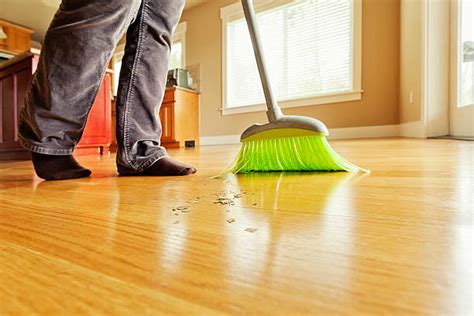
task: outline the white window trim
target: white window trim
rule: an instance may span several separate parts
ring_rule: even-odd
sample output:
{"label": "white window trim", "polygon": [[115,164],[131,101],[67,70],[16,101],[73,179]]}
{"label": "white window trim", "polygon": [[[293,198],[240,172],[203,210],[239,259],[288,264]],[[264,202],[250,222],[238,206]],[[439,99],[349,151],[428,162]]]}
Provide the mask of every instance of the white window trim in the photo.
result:
{"label": "white window trim", "polygon": [[461,10],[461,6],[462,4],[458,1],[451,1],[451,17],[451,26],[450,24],[451,32],[451,49],[450,53],[451,57],[450,63],[451,62],[450,68],[452,69],[451,80],[453,86],[451,94],[453,98],[452,102],[456,109],[465,108],[474,106],[474,104],[466,104],[462,105],[461,103],[460,84],[462,80],[461,64],[460,62],[463,58],[462,44],[461,31],[462,27]]}
{"label": "white window trim", "polygon": [[173,37],[173,42],[180,41],[181,41],[182,45],[182,49],[181,64],[184,69],[186,66],[186,40],[187,22],[180,22],[176,27]]}
{"label": "white window trim", "polygon": [[[333,93],[315,96],[294,99],[278,100],[281,108],[288,108],[326,104],[353,101],[361,100],[363,91],[362,86],[362,0],[353,0],[353,55],[353,64],[352,74],[353,84],[353,91]],[[241,4],[238,2],[220,9],[222,36],[221,40],[222,46],[222,98],[221,102],[222,106],[220,109],[223,115],[229,115],[243,113],[267,111],[265,103],[241,106],[227,107],[226,100],[227,102],[227,23],[244,17]],[[254,0],[254,4],[256,12],[270,9],[274,7],[293,2],[295,0]],[[260,82],[255,84],[261,84]]]}

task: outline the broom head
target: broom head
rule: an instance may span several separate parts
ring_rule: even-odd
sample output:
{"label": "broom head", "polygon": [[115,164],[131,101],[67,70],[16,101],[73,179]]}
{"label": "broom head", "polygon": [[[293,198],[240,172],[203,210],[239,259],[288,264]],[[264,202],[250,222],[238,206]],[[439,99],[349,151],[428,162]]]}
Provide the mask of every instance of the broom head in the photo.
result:
{"label": "broom head", "polygon": [[240,151],[233,164],[228,171],[234,173],[264,172],[277,171],[339,171],[358,172],[359,170],[366,171],[349,162],[343,158],[332,149],[325,137],[325,133],[297,128],[278,128],[263,131],[241,139],[242,145]]}

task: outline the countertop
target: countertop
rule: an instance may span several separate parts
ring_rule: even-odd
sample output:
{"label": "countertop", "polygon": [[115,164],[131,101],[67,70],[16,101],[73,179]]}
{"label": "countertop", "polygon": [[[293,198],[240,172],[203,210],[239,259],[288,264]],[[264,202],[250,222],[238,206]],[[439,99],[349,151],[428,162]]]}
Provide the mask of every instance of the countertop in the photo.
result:
{"label": "countertop", "polygon": [[179,90],[190,92],[193,93],[200,94],[200,92],[196,90],[191,89],[177,86],[171,86],[173,87],[168,87],[167,86],[166,91],[176,90],[174,89]]}
{"label": "countertop", "polygon": [[20,54],[6,61],[0,63],[0,70],[2,70],[21,61],[26,59],[34,55],[39,55],[39,50],[33,48]]}

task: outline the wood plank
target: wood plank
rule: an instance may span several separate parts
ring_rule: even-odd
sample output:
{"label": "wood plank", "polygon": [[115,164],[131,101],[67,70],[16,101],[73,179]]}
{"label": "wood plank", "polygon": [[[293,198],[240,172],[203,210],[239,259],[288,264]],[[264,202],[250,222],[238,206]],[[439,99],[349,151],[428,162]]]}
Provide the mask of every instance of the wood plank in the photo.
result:
{"label": "wood plank", "polygon": [[[0,162],[0,315],[34,314],[178,314],[209,315],[213,313],[269,315],[472,315],[473,212],[474,146],[471,142],[442,140],[380,139],[330,142],[341,154],[357,164],[372,170],[370,175],[353,175],[345,173],[273,173],[232,176],[225,179],[209,179],[234,159],[238,146],[211,146],[188,149],[168,150],[173,157],[197,166],[198,174],[187,177],[117,177],[113,156],[101,158],[79,157],[80,162],[94,171],[92,178],[68,181],[42,182],[33,176],[30,164],[26,162]],[[218,197],[230,197],[232,205],[218,204]],[[180,205],[189,208],[176,211]]]}
{"label": "wood plank", "polygon": [[[59,259],[26,249],[14,244],[0,242],[0,259],[2,263],[1,280],[3,285],[10,284],[8,288],[0,284],[0,310],[3,315],[12,314],[41,314],[45,315],[58,314],[66,315],[89,314],[96,314],[131,315],[137,311],[170,314],[181,314],[191,310],[208,315],[213,315],[218,313],[187,301],[155,291],[134,285],[76,265],[68,261]],[[7,301],[15,296],[15,304]],[[41,274],[36,273],[38,269],[43,270]],[[22,308],[18,308],[21,304]]]}

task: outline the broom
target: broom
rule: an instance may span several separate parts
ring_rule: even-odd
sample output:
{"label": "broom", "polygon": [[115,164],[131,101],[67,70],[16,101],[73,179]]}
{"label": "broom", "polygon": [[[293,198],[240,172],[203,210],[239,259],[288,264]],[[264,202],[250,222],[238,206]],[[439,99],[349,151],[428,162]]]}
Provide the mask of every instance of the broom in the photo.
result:
{"label": "broom", "polygon": [[257,64],[267,105],[267,115],[269,123],[261,125],[255,124],[246,129],[241,136],[242,147],[232,166],[225,172],[240,173],[278,171],[347,171],[352,172],[365,171],[341,157],[333,150],[325,138],[329,133],[327,127],[320,121],[313,118],[300,116],[287,116],[283,114],[273,94],[264,60],[258,32],[255,11],[251,0],[242,0],[245,17],[247,22]]}

